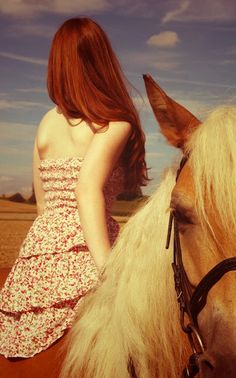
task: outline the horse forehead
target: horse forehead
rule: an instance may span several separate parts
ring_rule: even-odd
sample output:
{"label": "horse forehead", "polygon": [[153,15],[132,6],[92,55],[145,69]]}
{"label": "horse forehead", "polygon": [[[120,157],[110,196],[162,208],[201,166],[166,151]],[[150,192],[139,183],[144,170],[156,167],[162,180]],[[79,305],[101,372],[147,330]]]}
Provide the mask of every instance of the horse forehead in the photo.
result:
{"label": "horse forehead", "polygon": [[194,183],[192,173],[188,163],[186,163],[182,169],[176,183],[175,187],[173,188],[172,195],[172,200],[177,202],[180,198],[182,202],[185,199],[188,203],[190,202],[194,203],[195,192],[194,187]]}

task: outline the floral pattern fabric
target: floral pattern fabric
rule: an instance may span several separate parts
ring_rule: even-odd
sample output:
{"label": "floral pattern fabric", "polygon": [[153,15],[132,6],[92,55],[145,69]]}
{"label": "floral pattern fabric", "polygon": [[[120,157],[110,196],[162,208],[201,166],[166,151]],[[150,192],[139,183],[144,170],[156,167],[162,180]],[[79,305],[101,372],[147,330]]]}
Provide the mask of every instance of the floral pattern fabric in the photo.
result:
{"label": "floral pattern fabric", "polygon": [[[61,159],[48,159],[42,160],[39,168],[45,194],[45,208],[44,213],[36,218],[27,235],[21,247],[19,255],[0,293],[0,353],[7,357],[31,357],[48,347],[64,334],[65,330],[70,327],[75,316],[75,309],[81,302],[85,294],[96,285],[98,278],[98,271],[88,250],[81,227],[75,190],[76,185],[79,184],[79,171],[84,159],[78,157]],[[124,179],[123,168],[119,166],[114,170],[106,184],[104,190],[106,205],[106,216],[109,235],[111,243],[113,244],[119,232],[119,226],[110,214],[112,204],[117,195],[123,190],[123,183]]]}

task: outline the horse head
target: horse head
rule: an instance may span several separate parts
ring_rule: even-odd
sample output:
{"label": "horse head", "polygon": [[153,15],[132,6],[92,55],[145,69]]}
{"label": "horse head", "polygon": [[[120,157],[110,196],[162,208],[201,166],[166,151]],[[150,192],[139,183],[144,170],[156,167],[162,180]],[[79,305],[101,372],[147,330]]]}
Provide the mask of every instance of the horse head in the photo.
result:
{"label": "horse head", "polygon": [[[189,302],[195,288],[199,289],[199,281],[203,295],[198,295],[198,302],[203,301],[203,305],[197,313],[189,315],[194,317],[198,328],[197,336],[201,337],[203,344],[203,349],[199,354],[198,364],[201,377],[234,377],[236,372],[236,304],[234,295],[236,291],[236,252],[235,248],[236,228],[236,108],[223,107],[216,110],[202,123],[186,109],[168,96],[149,75],[143,75],[149,100],[160,127],[162,133],[170,144],[181,149],[187,158],[181,169],[175,186],[172,191],[170,207],[173,213],[179,237],[179,246],[181,250],[182,267],[186,273],[186,278],[189,283]],[[232,266],[227,268],[227,264]]]}

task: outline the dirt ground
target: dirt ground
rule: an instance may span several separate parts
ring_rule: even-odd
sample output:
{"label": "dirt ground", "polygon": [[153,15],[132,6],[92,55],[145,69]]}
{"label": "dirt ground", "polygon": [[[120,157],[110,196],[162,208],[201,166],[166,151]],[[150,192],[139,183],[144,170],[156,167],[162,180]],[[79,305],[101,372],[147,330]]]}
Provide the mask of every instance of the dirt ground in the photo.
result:
{"label": "dirt ground", "polygon": [[6,200],[1,200],[0,203],[0,268],[7,268],[12,266],[16,258],[17,258],[20,247],[31,225],[36,216],[36,206],[32,205],[11,202]]}
{"label": "dirt ground", "polygon": [[18,255],[19,250],[22,243],[33,221],[12,220],[0,220],[0,268],[7,268],[12,266],[14,262]]}

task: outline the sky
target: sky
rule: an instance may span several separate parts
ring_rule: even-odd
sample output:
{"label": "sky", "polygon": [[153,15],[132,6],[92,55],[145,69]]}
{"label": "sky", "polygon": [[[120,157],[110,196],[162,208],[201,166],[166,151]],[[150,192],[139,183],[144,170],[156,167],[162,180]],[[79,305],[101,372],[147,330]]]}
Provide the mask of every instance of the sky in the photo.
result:
{"label": "sky", "polygon": [[46,87],[47,60],[53,35],[66,19],[77,16],[89,16],[99,23],[108,35],[126,76],[136,89],[132,89],[132,96],[139,111],[146,136],[146,158],[152,182],[142,191],[146,194],[151,194],[157,186],[163,171],[170,166],[178,153],[175,149],[167,145],[161,134],[146,97],[142,74],[149,72],[169,95],[186,107],[202,120],[206,117],[210,110],[221,104],[235,105],[236,98],[236,0],[230,0],[107,0],[40,0],[0,0],[0,67],[1,75],[0,98],[0,194],[10,194],[18,191],[29,197],[32,186],[32,150],[38,124],[45,113],[54,106],[48,97]]}

